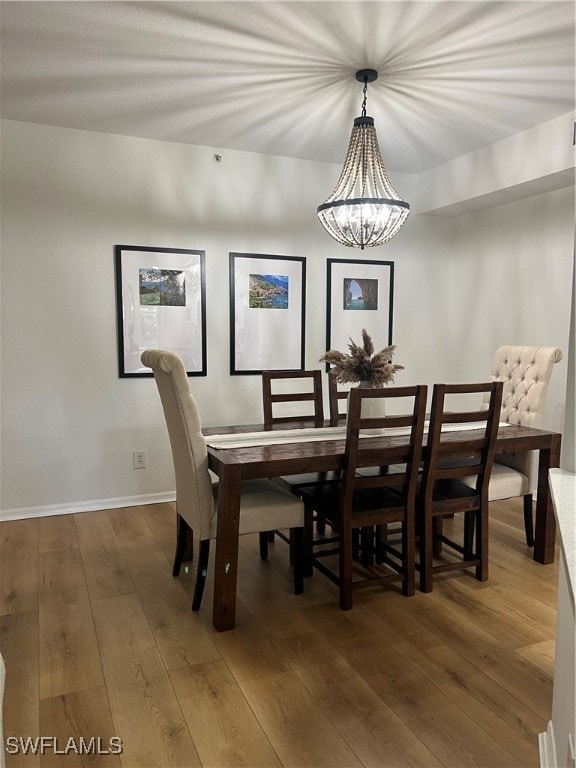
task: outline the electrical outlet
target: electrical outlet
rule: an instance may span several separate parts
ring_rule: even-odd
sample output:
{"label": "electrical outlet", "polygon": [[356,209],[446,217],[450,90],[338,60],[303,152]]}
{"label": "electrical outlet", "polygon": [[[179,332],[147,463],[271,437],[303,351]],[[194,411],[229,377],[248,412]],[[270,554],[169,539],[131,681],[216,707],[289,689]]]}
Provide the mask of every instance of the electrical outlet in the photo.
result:
{"label": "electrical outlet", "polygon": [[134,469],[145,468],[147,467],[147,454],[145,450],[139,451],[133,451],[133,465]]}

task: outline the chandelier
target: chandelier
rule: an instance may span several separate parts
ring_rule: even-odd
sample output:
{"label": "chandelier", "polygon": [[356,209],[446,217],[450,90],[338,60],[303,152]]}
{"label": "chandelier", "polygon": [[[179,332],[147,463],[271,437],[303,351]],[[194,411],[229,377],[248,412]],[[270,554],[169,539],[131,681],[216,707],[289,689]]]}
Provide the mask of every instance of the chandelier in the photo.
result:
{"label": "chandelier", "polygon": [[332,194],[317,209],[318,218],[328,233],[344,246],[364,248],[383,244],[395,236],[403,225],[409,213],[410,205],[401,199],[390,182],[381,157],[373,118],[366,115],[366,103],[367,83],[377,80],[378,72],[372,69],[363,69],[356,72],[356,80],[364,83],[362,113],[360,117],[355,118],[347,154],[339,180]]}

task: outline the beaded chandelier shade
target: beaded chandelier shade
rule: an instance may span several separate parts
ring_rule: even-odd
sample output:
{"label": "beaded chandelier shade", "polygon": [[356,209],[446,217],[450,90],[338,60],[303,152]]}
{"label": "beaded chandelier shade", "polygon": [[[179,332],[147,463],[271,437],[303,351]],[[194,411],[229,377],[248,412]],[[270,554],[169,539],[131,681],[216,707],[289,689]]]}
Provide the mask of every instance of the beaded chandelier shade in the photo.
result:
{"label": "beaded chandelier shade", "polygon": [[380,152],[373,118],[366,115],[366,99],[367,83],[375,80],[379,74],[374,70],[360,70],[356,75],[356,79],[364,83],[364,98],[361,116],[355,119],[344,165],[337,186],[327,200],[317,208],[319,220],[330,235],[344,246],[364,248],[383,244],[396,235],[409,215],[410,205],[401,199],[389,180]]}

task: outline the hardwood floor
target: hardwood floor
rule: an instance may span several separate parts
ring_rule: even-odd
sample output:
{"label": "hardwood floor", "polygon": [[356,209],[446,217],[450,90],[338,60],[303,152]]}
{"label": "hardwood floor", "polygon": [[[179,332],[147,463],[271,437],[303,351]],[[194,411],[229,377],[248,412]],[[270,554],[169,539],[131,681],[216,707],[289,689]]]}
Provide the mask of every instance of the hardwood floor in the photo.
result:
{"label": "hardwood floor", "polygon": [[[551,711],[556,618],[557,565],[536,565],[524,543],[521,504],[516,501],[491,504],[490,580],[482,583],[459,571],[437,577],[433,593],[404,598],[395,586],[357,592],[352,612],[340,612],[336,588],[318,573],[306,581],[304,595],[294,597],[286,544],[276,540],[265,563],[258,558],[258,535],[241,538],[237,629],[218,635],[211,626],[211,577],[200,613],[191,613],[192,568],[178,580],[171,577],[175,524],[174,505],[162,504],[0,524],[0,645],[7,667],[4,713],[5,737],[54,737],[42,754],[6,754],[7,766],[121,766],[125,768],[256,766],[490,767],[539,766],[537,734],[545,730]],[[122,740],[122,754],[78,754],[69,739],[76,745],[99,736],[101,749],[110,748],[112,736]]]}

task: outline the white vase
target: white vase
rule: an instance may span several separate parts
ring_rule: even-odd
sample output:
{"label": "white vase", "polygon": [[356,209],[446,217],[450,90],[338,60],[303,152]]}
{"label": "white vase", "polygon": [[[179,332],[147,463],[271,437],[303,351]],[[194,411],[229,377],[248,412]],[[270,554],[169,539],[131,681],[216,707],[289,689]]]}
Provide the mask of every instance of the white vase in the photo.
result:
{"label": "white vase", "polygon": [[[376,399],[370,398],[366,398],[362,400],[362,409],[361,414],[362,418],[370,418],[385,417],[386,413],[385,404],[385,399],[380,398]],[[365,429],[360,432],[361,435],[380,435],[386,433],[382,427],[377,429]],[[373,388],[365,382],[361,382],[356,386],[359,388]],[[380,389],[385,385],[381,385]]]}

